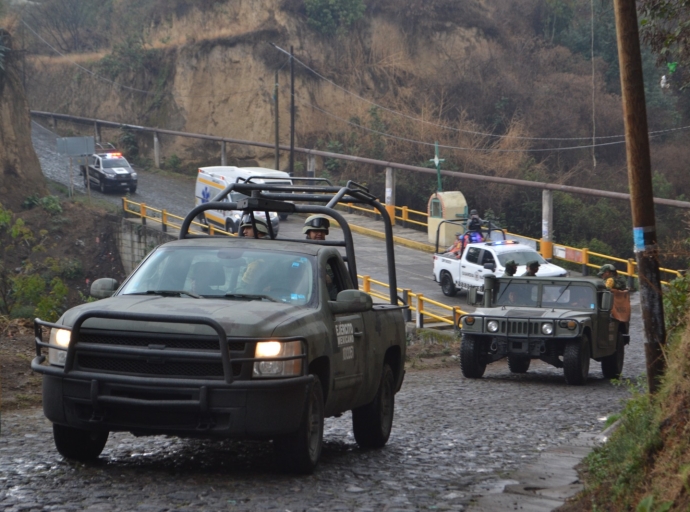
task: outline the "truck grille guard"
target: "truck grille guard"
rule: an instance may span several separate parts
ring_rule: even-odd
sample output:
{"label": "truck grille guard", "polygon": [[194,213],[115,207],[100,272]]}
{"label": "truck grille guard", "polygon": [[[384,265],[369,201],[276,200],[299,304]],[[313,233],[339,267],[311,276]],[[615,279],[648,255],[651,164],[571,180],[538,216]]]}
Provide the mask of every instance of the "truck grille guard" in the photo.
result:
{"label": "truck grille guard", "polygon": [[[573,335],[571,336],[556,335],[559,320],[555,319],[541,319],[513,317],[500,317],[496,318],[486,317],[484,322],[494,321],[498,322],[499,328],[497,332],[491,334],[485,326],[485,331],[496,337],[506,337],[504,338],[516,337],[529,339],[536,338],[564,338],[577,337],[579,334],[579,327],[572,331]],[[551,323],[554,331],[550,334],[542,333],[541,326],[546,323]]]}
{"label": "truck grille guard", "polygon": [[[223,327],[213,319],[195,316],[174,316],[95,310],[80,314],[72,327],[48,322],[35,318],[34,323],[36,358],[32,368],[41,373],[94,379],[93,374],[97,373],[111,380],[124,382],[144,379],[153,383],[160,383],[164,381],[168,384],[191,385],[208,382],[208,367],[222,365],[222,375],[213,375],[227,384],[232,384],[238,372],[233,371],[233,367],[241,367],[246,363],[287,361],[301,359],[301,378],[307,375],[307,344],[305,339],[300,337],[271,337],[270,341],[288,342],[300,340],[303,354],[290,356],[257,358],[253,357],[231,357],[231,351],[246,351],[247,344],[269,340],[269,338],[228,337]],[[185,324],[207,325],[216,332],[217,337],[212,335],[188,337],[172,334],[145,333],[138,331],[107,331],[103,334],[94,335],[89,329],[82,329],[83,322],[91,318],[101,318],[117,320]],[[164,360],[173,358],[192,360],[188,363],[181,361],[173,363],[177,369],[187,364],[199,366],[198,371],[188,374],[190,378],[180,377],[177,372],[173,378],[162,372],[140,371],[148,362],[163,363],[159,367],[165,366]],[[43,341],[43,327],[71,331],[71,338],[68,348]],[[64,368],[44,365],[46,358],[42,352],[43,347],[67,352]],[[90,369],[79,369],[77,355],[83,355],[90,366],[95,360],[124,362],[121,366],[97,367]],[[276,378],[265,378],[252,381],[257,384],[268,382]],[[130,374],[137,373],[137,378]],[[182,347],[192,345],[189,349]],[[168,348],[171,343],[174,347]]]}

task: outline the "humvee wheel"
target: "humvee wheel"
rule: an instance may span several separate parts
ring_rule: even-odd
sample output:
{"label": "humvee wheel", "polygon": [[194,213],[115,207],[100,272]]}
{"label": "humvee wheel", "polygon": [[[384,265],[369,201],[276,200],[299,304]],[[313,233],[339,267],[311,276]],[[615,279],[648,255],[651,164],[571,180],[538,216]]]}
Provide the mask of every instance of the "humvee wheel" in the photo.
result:
{"label": "humvee wheel", "polygon": [[93,432],[61,425],[57,424],[53,424],[53,432],[55,445],[59,453],[65,457],[74,460],[82,462],[89,462],[98,459],[108,439],[109,432]]}
{"label": "humvee wheel", "polygon": [[527,372],[530,366],[531,361],[529,357],[523,357],[509,353],[508,358],[508,364],[509,368],[512,373],[522,374]]}
{"label": "humvee wheel", "polygon": [[318,376],[313,375],[314,381],[307,402],[302,420],[298,430],[293,434],[274,439],[274,446],[281,468],[286,472],[305,474],[311,473],[316,467],[320,458],[323,444],[324,408],[323,391]]}
{"label": "humvee wheel", "polygon": [[441,275],[441,284],[442,292],[447,296],[451,297],[456,295],[457,289],[454,284],[451,275],[447,272],[443,271]]}
{"label": "humvee wheel", "polygon": [[467,378],[482,378],[486,368],[486,363],[481,356],[480,352],[481,348],[481,341],[476,337],[465,333],[462,338],[460,353],[460,362],[463,375]]}
{"label": "humvee wheel", "polygon": [[566,345],[563,358],[564,372],[566,383],[572,385],[582,385],[586,383],[589,371],[590,359],[590,337],[586,332],[582,338],[568,341]]}
{"label": "humvee wheel", "polygon": [[391,432],[394,413],[394,404],[395,384],[393,372],[388,364],[384,364],[380,384],[374,400],[368,404],[352,410],[353,429],[356,442],[363,448],[381,448],[387,443]]}
{"label": "humvee wheel", "polygon": [[625,350],[622,333],[619,332],[618,335],[616,345],[616,352],[601,359],[601,365],[602,371],[604,378],[611,379],[615,379],[619,378],[623,370]]}

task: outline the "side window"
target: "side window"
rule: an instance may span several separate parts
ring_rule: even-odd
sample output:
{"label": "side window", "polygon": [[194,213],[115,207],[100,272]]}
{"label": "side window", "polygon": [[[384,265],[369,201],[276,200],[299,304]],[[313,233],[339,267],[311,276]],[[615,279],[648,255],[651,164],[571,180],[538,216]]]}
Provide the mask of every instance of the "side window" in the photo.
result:
{"label": "side window", "polygon": [[470,247],[467,252],[466,260],[471,263],[473,263],[478,264],[479,260],[480,249],[476,247]]}
{"label": "side window", "polygon": [[95,168],[101,169],[101,162],[99,158],[97,156],[94,160],[94,164]]}
{"label": "side window", "polygon": [[336,258],[330,258],[326,264],[325,273],[326,271],[326,284],[329,296],[329,300],[336,300],[338,293],[345,289],[345,281],[341,273],[341,269]]}
{"label": "side window", "polygon": [[483,251],[483,252],[481,264],[483,265],[488,263],[495,264],[495,260],[493,255],[490,251],[486,250]]}
{"label": "side window", "polygon": [[433,218],[442,218],[442,208],[441,201],[437,198],[435,198],[431,200],[430,207],[430,216]]}

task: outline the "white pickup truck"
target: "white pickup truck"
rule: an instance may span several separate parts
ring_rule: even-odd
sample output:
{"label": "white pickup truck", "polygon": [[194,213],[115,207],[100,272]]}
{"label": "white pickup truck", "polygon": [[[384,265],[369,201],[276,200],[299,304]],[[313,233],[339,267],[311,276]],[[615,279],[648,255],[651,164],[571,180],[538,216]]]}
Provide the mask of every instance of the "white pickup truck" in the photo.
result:
{"label": "white pickup truck", "polygon": [[518,266],[515,276],[522,276],[526,271],[526,263],[535,260],[541,263],[536,277],[564,277],[569,274],[566,270],[545,260],[538,252],[529,246],[513,240],[501,240],[466,244],[459,259],[455,253],[434,253],[433,272],[434,280],[440,284],[445,296],[455,296],[459,289],[468,289],[473,286],[478,287],[480,292],[483,291],[484,276],[490,272],[500,278],[505,273],[505,265],[509,260],[514,260]]}

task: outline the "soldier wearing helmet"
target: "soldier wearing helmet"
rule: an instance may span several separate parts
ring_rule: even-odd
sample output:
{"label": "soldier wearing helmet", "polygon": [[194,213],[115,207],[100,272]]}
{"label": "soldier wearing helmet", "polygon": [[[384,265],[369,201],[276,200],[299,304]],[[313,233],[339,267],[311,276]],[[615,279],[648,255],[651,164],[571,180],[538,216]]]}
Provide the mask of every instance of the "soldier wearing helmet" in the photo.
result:
{"label": "soldier wearing helmet", "polygon": [[330,220],[326,216],[317,214],[308,217],[304,223],[303,232],[308,240],[325,240],[327,235],[329,234]]}
{"label": "soldier wearing helmet", "polygon": [[[260,216],[254,216],[253,223],[251,214],[246,214],[242,217],[239,230],[243,237],[263,238],[269,235],[268,227],[265,219]],[[256,233],[254,227],[254,226],[256,226]]]}
{"label": "soldier wearing helmet", "polygon": [[540,266],[540,265],[539,261],[535,260],[533,260],[526,263],[527,270],[525,274],[523,274],[523,276],[530,277],[535,277],[537,273]]}
{"label": "soldier wearing helmet", "polygon": [[509,261],[505,263],[505,270],[504,275],[509,277],[513,277],[515,274],[517,270],[517,265],[515,261],[513,260],[509,260]]}
{"label": "soldier wearing helmet", "polygon": [[605,264],[600,267],[597,276],[603,279],[608,289],[625,290],[627,289],[627,285],[623,276],[618,275],[617,270],[614,265],[610,264]]}

